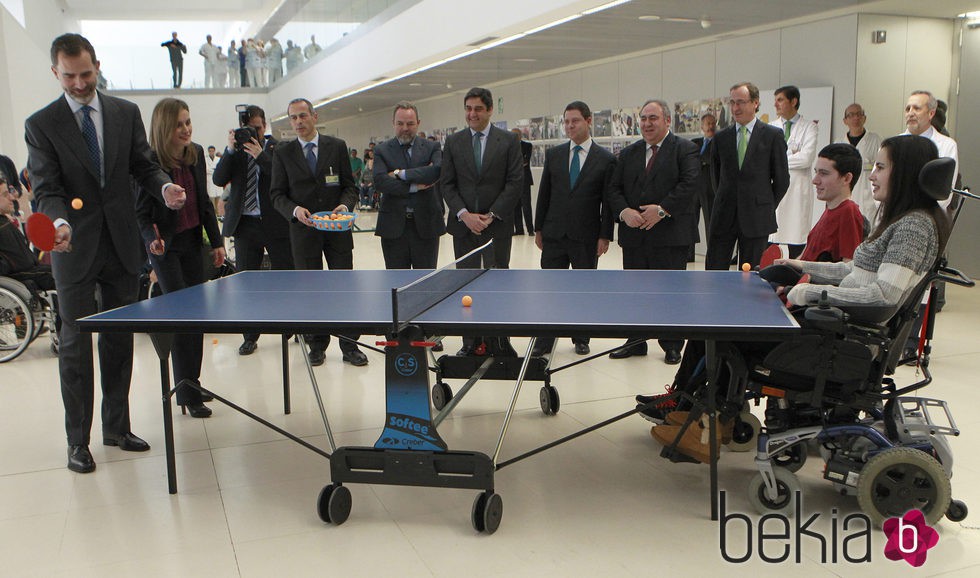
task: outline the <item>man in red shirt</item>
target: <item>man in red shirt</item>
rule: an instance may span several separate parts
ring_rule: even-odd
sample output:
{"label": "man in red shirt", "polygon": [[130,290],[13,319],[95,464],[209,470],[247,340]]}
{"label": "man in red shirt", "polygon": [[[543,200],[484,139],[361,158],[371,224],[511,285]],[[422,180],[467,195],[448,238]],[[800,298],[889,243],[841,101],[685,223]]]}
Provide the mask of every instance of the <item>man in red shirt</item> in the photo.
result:
{"label": "man in red shirt", "polygon": [[808,235],[805,249],[800,256],[801,260],[835,262],[852,259],[855,250],[865,236],[866,224],[857,204],[850,199],[852,189],[862,171],[862,159],[858,149],[845,143],[827,145],[818,154],[812,181],[818,199],[826,203],[826,209]]}

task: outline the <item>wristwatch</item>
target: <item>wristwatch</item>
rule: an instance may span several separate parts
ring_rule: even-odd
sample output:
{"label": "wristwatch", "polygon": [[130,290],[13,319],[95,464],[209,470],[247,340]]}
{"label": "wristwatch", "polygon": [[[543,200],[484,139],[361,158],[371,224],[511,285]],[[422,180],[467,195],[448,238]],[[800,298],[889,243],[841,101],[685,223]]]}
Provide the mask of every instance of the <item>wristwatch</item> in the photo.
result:
{"label": "wristwatch", "polygon": [[662,207],[658,209],[658,216],[662,219],[663,219],[670,216]]}

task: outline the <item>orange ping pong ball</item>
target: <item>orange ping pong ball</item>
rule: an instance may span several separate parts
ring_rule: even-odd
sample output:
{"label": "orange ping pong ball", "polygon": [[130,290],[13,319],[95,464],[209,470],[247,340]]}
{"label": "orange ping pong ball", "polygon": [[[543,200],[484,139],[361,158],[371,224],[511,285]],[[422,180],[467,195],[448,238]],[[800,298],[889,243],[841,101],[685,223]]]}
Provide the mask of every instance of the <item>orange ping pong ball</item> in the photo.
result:
{"label": "orange ping pong ball", "polygon": [[751,268],[750,264],[746,262],[742,264],[741,268],[743,272],[748,272],[752,269]]}
{"label": "orange ping pong ball", "polygon": [[71,202],[71,205],[73,209],[78,210],[82,209],[83,205],[83,201],[79,198],[75,197]]}
{"label": "orange ping pong ball", "polygon": [[471,296],[467,295],[466,295],[462,297],[462,305],[465,307],[470,307],[472,304],[473,300]]}

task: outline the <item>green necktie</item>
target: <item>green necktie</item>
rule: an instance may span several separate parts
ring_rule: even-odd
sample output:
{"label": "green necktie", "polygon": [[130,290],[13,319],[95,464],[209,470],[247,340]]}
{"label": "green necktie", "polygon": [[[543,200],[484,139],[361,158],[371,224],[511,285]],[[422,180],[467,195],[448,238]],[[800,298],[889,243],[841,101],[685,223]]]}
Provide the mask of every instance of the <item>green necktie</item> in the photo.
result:
{"label": "green necktie", "polygon": [[748,132],[746,126],[740,125],[738,130],[739,136],[737,146],[737,151],[739,166],[741,168],[746,154],[748,138]]}
{"label": "green necktie", "polygon": [[790,121],[785,121],[784,124],[784,138],[787,143],[790,137],[791,133],[792,122]]}

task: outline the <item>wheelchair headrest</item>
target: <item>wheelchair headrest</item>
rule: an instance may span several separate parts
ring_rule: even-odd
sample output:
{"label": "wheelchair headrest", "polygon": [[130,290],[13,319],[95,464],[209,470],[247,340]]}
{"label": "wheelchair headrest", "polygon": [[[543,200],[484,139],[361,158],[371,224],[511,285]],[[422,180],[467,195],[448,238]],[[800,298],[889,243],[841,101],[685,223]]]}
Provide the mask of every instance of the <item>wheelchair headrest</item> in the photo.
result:
{"label": "wheelchair headrest", "polygon": [[928,196],[938,201],[945,200],[950,195],[956,164],[953,158],[946,157],[936,159],[932,160],[925,164],[919,173],[918,180],[919,185]]}

